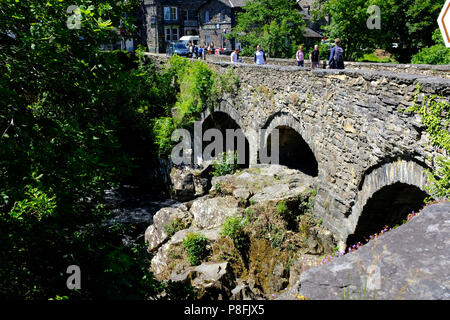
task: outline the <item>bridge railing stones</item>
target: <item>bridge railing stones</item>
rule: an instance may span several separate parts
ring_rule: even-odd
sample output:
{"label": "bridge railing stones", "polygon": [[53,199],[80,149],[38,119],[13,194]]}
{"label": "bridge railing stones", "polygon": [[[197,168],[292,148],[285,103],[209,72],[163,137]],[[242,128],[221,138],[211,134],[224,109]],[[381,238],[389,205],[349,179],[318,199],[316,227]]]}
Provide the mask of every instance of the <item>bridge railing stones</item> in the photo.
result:
{"label": "bridge railing stones", "polygon": [[[322,219],[324,226],[330,229],[343,243],[354,229],[358,214],[361,210],[361,204],[369,193],[359,188],[367,174],[384,174],[382,170],[370,172],[369,169],[398,161],[412,162],[423,165],[421,170],[414,166],[414,172],[422,172],[425,167],[433,168],[433,158],[444,155],[444,151],[431,146],[428,135],[424,129],[419,116],[404,110],[413,104],[418,84],[422,87],[419,101],[424,94],[441,96],[444,101],[450,101],[450,79],[425,75],[385,71],[348,69],[343,70],[301,69],[294,66],[265,65],[260,67],[253,64],[206,61],[218,72],[225,72],[229,68],[233,68],[233,73],[240,79],[240,90],[236,95],[225,94],[217,110],[228,110],[240,125],[252,147],[250,159],[257,159],[255,154],[260,147],[262,129],[273,129],[280,125],[288,125],[298,132],[313,151],[318,163],[317,190],[314,213]],[[168,59],[164,56],[158,55],[152,57],[161,65]],[[400,166],[405,177],[410,167]],[[372,177],[368,181],[384,181],[382,177]],[[371,195],[375,187],[370,187]],[[381,189],[383,184],[376,184]]]}
{"label": "bridge railing stones", "polygon": [[[347,61],[345,65],[347,69],[388,71],[392,72],[416,74],[446,78],[450,78],[450,65],[403,64],[385,63],[355,62]],[[295,66],[296,70],[300,69],[296,65],[296,59],[291,59],[267,58],[267,64],[281,66]],[[209,62],[230,62],[230,57],[227,55],[208,55],[206,59]],[[253,57],[241,57],[242,63],[254,64]],[[311,64],[308,59],[304,61],[305,68],[310,68]],[[325,65],[322,61],[319,69],[325,69]]]}

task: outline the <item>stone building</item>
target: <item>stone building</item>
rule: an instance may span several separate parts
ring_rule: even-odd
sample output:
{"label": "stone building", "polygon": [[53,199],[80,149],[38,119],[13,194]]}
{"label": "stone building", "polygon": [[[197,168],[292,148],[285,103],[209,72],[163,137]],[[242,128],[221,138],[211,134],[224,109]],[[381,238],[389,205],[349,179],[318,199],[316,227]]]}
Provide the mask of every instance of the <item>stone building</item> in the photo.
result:
{"label": "stone building", "polygon": [[234,40],[229,40],[225,38],[226,34],[231,32],[231,28],[236,27],[236,17],[238,12],[241,11],[247,0],[208,0],[199,7],[199,20],[200,42],[206,45],[211,44],[217,48],[225,48],[229,50],[233,50],[237,47],[241,45]]}
{"label": "stone building", "polygon": [[[200,44],[203,45],[213,44],[214,48],[225,48],[229,50],[233,50],[241,45],[235,40],[228,40],[225,36],[236,24],[237,13],[243,10],[243,8],[248,0],[143,0],[142,10],[139,15],[142,22],[139,33],[142,44],[147,46],[150,52],[162,53],[166,53],[166,47],[170,42],[179,40],[182,36],[189,35],[198,35],[200,38]],[[318,32],[320,28],[326,21],[315,22],[309,14],[312,0],[300,0],[299,7],[305,18],[307,25],[305,32],[305,44],[320,42],[321,36]]]}
{"label": "stone building", "polygon": [[329,18],[322,18],[316,21],[311,15],[311,9],[313,9],[315,0],[299,0],[298,3],[301,9],[300,11],[304,18],[306,25],[304,34],[305,42],[304,40],[305,45],[309,46],[320,43],[323,37],[322,36],[321,26],[328,24]]}
{"label": "stone building", "polygon": [[144,45],[146,44],[150,52],[162,53],[166,52],[166,47],[168,43],[178,40],[185,35],[199,35],[199,29],[198,8],[206,1],[204,0],[143,0],[142,17],[142,26],[140,36]]}

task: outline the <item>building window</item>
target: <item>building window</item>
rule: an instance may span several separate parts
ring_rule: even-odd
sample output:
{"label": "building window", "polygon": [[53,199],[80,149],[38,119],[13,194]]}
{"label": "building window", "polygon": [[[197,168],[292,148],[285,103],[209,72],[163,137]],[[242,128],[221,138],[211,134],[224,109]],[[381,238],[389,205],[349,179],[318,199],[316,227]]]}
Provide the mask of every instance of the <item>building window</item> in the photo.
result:
{"label": "building window", "polygon": [[171,41],[171,39],[170,28],[165,28],[165,40],[167,41]]}
{"label": "building window", "polygon": [[211,22],[210,21],[209,11],[206,11],[205,14],[205,22],[207,23]]}
{"label": "building window", "polygon": [[177,8],[175,7],[164,7],[164,20],[168,21],[171,20],[177,20]]}
{"label": "building window", "polygon": [[179,39],[179,31],[178,33],[179,29],[177,28],[172,28],[172,41],[175,41]]}
{"label": "building window", "polygon": [[210,44],[211,39],[209,34],[206,34],[205,37],[205,44],[208,45]]}
{"label": "building window", "polygon": [[169,42],[173,41],[177,41],[179,38],[179,30],[177,27],[173,27],[167,26],[169,27],[165,27],[165,40]]}

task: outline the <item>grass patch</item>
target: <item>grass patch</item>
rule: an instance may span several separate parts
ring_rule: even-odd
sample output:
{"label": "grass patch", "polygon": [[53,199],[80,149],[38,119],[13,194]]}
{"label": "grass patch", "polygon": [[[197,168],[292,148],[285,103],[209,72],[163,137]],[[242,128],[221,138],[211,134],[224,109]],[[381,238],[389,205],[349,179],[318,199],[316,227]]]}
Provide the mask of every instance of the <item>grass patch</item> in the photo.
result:
{"label": "grass patch", "polygon": [[395,59],[387,57],[384,57],[382,58],[378,56],[374,53],[369,53],[371,54],[364,54],[364,56],[363,57],[356,60],[358,62],[362,62],[381,63],[398,63]]}

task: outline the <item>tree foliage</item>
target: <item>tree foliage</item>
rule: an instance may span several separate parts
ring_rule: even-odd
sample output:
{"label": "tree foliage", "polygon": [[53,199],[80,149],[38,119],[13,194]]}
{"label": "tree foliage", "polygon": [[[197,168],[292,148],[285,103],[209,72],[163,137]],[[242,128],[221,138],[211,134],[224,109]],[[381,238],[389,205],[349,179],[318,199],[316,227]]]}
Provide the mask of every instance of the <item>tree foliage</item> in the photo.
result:
{"label": "tree foliage", "polygon": [[167,108],[152,120],[154,139],[160,155],[168,155],[175,143],[171,138],[173,132],[176,129],[182,128],[192,130],[194,122],[198,119],[202,111],[208,108],[212,109],[219,101],[222,92],[235,93],[239,88],[239,81],[232,71],[221,74],[215,72],[205,63],[201,61],[193,61],[174,55],[170,60],[165,69],[161,71],[159,77],[166,78],[166,82],[170,83],[174,92],[177,92],[175,102],[171,107]]}
{"label": "tree foliage", "polygon": [[450,49],[446,47],[440,31],[438,28],[433,35],[433,39],[435,43],[433,46],[421,49],[418,53],[413,56],[411,62],[414,64],[432,64],[436,65],[441,64],[450,64]]}
{"label": "tree foliage", "polygon": [[[67,297],[71,299],[119,298],[143,299],[157,294],[164,288],[148,270],[150,256],[143,243],[122,243],[123,234],[133,234],[134,226],[120,225],[105,227],[103,223],[110,213],[105,206],[105,191],[128,181],[138,182],[140,176],[149,185],[155,182],[140,173],[157,160],[157,147],[153,142],[152,120],[170,110],[176,102],[178,89],[170,76],[157,72],[154,65],[145,59],[140,51],[136,60],[131,54],[118,51],[106,52],[99,49],[103,45],[120,40],[120,36],[131,37],[134,31],[132,15],[140,1],[94,0],[67,1],[63,0],[5,0],[0,2],[0,227],[0,297],[4,299],[43,299]],[[80,266],[82,275],[82,290],[72,292],[66,287],[67,267],[74,264]],[[80,28],[68,28],[68,19],[75,14]],[[76,12],[67,9],[73,5],[79,6]]]}
{"label": "tree foliage", "polygon": [[243,12],[238,13],[237,18],[237,24],[232,33],[227,36],[230,38],[235,38],[239,40],[243,47],[243,55],[252,56],[255,51],[258,44],[261,44],[263,50],[271,57],[284,58],[291,58],[295,51],[293,49],[293,44],[298,44],[303,42],[303,33],[305,24],[303,16],[299,12],[299,8],[295,1],[289,0],[251,0],[246,3]]}
{"label": "tree foliage", "polygon": [[[412,55],[420,49],[433,44],[432,34],[436,27],[436,20],[446,0],[320,0],[316,0],[313,12],[315,16],[331,15],[331,24],[324,27],[326,34],[330,39],[340,37],[346,49],[346,58],[354,60],[361,57],[365,53],[371,52],[375,49],[383,49],[392,53],[397,61],[409,63]],[[367,22],[371,15],[368,12],[368,8],[373,5],[380,7],[381,29],[368,29]],[[397,43],[399,47],[393,48],[392,43]]]}
{"label": "tree foliage", "polygon": [[448,198],[450,195],[450,159],[448,156],[450,152],[450,103],[440,99],[438,96],[424,96],[422,102],[417,102],[422,88],[418,85],[414,104],[408,110],[419,114],[426,129],[432,144],[443,152],[444,156],[437,157],[436,159],[432,159],[436,168],[435,172],[428,170],[428,175],[430,183],[427,187],[429,194],[435,198]]}

